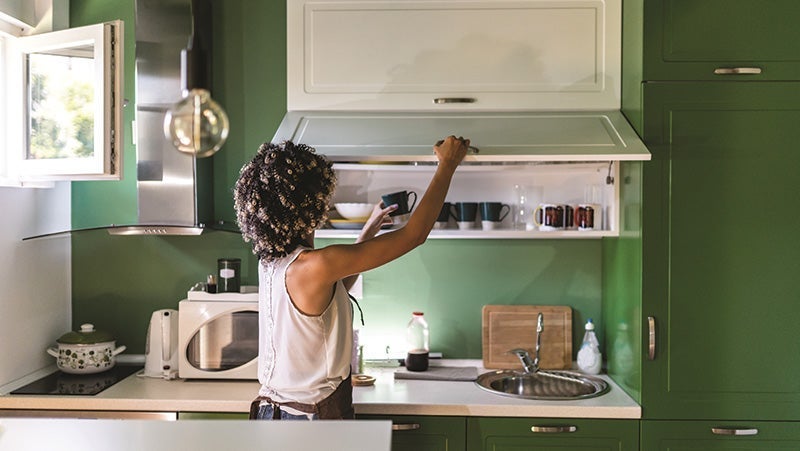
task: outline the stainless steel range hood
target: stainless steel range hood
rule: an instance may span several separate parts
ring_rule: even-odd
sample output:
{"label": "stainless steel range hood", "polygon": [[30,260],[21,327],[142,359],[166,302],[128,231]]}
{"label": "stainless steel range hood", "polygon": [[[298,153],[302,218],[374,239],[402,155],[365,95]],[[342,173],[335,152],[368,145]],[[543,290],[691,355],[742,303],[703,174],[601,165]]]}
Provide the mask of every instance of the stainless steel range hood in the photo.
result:
{"label": "stainless steel range hood", "polygon": [[116,226],[108,229],[110,234],[139,235],[147,234],[168,235],[199,235],[212,219],[213,213],[212,188],[212,168],[210,159],[197,159],[177,151],[166,139],[163,132],[164,117],[168,109],[182,98],[180,59],[181,50],[186,47],[191,31],[191,0],[136,0],[136,67],[135,71],[136,107],[134,136],[137,152],[137,177],[138,223],[134,225]]}

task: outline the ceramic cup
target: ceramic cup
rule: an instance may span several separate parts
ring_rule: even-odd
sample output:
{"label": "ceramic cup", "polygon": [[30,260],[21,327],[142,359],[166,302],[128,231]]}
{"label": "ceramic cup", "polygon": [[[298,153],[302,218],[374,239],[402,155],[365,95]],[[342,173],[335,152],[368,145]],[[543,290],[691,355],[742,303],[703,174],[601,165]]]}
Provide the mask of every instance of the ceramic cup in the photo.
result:
{"label": "ceramic cup", "polygon": [[434,229],[446,229],[448,226],[449,220],[452,215],[451,208],[452,204],[448,202],[444,202],[437,219],[434,225]]}
{"label": "ceramic cup", "polygon": [[481,215],[481,222],[483,230],[492,230],[498,227],[500,223],[509,213],[511,209],[510,205],[499,202],[482,202],[479,204]]}
{"label": "ceramic cup", "polygon": [[595,204],[578,204],[575,210],[575,225],[579,231],[586,231],[593,230],[597,227],[599,227],[600,212],[601,210],[599,205]]}
{"label": "ceramic cup", "polygon": [[475,222],[477,217],[478,203],[476,202],[457,202],[452,204],[453,215],[457,221],[459,229],[464,230],[473,229],[475,226]]}
{"label": "ceramic cup", "polygon": [[[405,215],[411,212],[417,200],[417,194],[413,191],[407,191],[401,191],[383,195],[382,199],[385,206],[398,205],[398,208],[394,211],[390,213],[390,216],[398,216]],[[409,206],[409,199],[413,194],[413,200]]]}
{"label": "ceramic cup", "polygon": [[574,210],[572,206],[552,203],[542,203],[534,210],[533,217],[534,222],[540,231],[549,231],[571,229],[574,227]]}

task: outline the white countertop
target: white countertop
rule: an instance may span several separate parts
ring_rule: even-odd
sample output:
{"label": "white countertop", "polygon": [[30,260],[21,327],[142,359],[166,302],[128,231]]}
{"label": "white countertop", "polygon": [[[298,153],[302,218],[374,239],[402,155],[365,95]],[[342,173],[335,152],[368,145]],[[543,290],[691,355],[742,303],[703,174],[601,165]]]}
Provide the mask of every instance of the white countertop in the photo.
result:
{"label": "white countertop", "polygon": [[[353,395],[356,414],[475,416],[641,419],[641,407],[606,375],[600,376],[610,384],[609,392],[599,397],[572,401],[549,401],[518,399],[494,394],[481,389],[473,382],[394,379],[394,368],[367,368],[365,372],[377,378],[374,386],[354,387]],[[148,411],[169,412],[224,412],[247,413],[252,400],[256,397],[259,385],[256,381],[166,380],[140,377],[132,375],[96,395],[90,396],[0,395],[0,409],[81,410]],[[430,365],[463,366],[477,366],[480,373],[485,371],[480,360],[432,360]],[[8,392],[16,388],[10,384],[2,388]]]}

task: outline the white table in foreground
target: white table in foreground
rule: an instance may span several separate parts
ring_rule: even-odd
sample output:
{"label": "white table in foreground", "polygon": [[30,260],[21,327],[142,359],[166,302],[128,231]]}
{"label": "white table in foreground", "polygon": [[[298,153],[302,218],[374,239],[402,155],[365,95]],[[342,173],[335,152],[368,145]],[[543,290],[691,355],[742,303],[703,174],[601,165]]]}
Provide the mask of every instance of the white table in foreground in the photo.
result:
{"label": "white table in foreground", "polygon": [[151,451],[249,449],[276,449],[294,451],[317,449],[329,451],[390,451],[391,423],[387,421],[363,421],[359,420],[331,421],[265,421],[231,420],[158,421],[144,420],[86,420],[64,419],[1,419],[0,424],[0,451],[21,451],[51,449],[63,451]]}

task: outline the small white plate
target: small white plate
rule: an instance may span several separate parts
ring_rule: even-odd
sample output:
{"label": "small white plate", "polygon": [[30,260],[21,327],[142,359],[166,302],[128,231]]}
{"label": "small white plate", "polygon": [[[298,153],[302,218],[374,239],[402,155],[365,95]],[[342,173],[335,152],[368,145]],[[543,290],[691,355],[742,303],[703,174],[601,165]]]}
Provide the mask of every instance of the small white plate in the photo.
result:
{"label": "small white plate", "polygon": [[359,220],[337,219],[330,219],[331,227],[338,229],[362,229],[366,221],[364,220]]}

